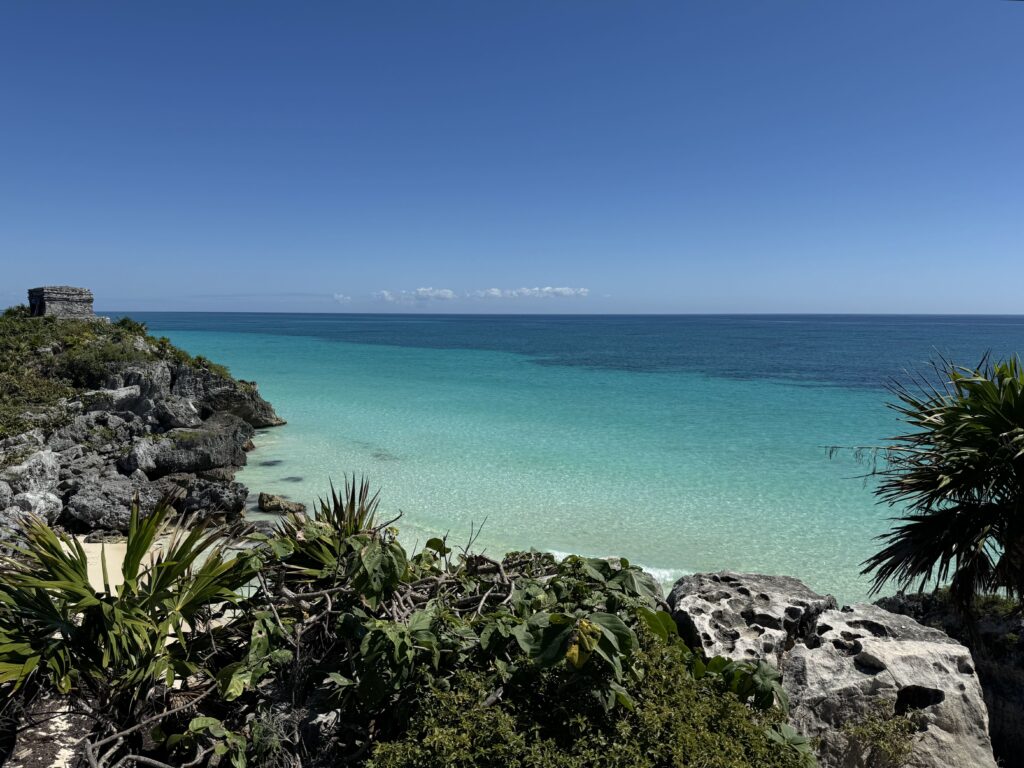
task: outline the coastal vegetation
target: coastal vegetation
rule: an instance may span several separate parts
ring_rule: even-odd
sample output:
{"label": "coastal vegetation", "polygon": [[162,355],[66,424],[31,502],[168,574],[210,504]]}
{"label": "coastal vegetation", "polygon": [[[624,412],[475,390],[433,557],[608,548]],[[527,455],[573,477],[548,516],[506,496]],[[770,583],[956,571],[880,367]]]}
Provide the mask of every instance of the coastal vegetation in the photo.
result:
{"label": "coastal vegetation", "polygon": [[95,320],[31,316],[27,305],[8,308],[0,317],[0,439],[18,434],[34,427],[56,428],[67,422],[69,414],[63,404],[76,394],[102,386],[109,373],[118,366],[162,360],[209,371],[222,379],[229,376],[228,370],[201,357],[193,357],[164,338],[148,337],[145,325],[126,317],[112,323]]}
{"label": "coastal vegetation", "polygon": [[977,595],[1002,593],[1014,599],[1024,597],[1024,524],[1020,515],[1024,505],[1024,369],[1016,357],[998,363],[985,359],[976,368],[963,368],[944,360],[935,365],[935,376],[893,386],[897,401],[892,405],[911,430],[892,439],[885,452],[885,466],[877,473],[881,480],[877,493],[884,502],[905,509],[893,530],[881,537],[885,547],[866,561],[864,572],[873,574],[875,592],[891,581],[902,589],[947,583],[950,597],[965,611],[970,612]]}
{"label": "coastal vegetation", "polygon": [[913,617],[922,624],[939,629],[970,647],[991,718],[991,735],[995,751],[1007,765],[1018,765],[1024,744],[1024,646],[1020,629],[1024,588],[1024,386],[1024,370],[1018,356],[996,362],[986,357],[975,367],[960,367],[945,359],[938,362],[929,375],[892,387],[897,401],[892,405],[910,430],[894,438],[884,452],[885,465],[875,473],[881,478],[876,492],[885,503],[904,508],[891,531],[881,536],[884,546],[863,565],[874,577],[874,592],[893,582],[902,592],[877,601],[885,609]]}
{"label": "coastal vegetation", "polygon": [[512,553],[497,561],[437,537],[412,554],[397,542],[394,520],[377,521],[377,495],[353,479],[322,502],[315,518],[291,515],[273,532],[258,533],[213,523],[170,525],[167,503],[145,518],[133,506],[120,585],[112,586],[106,566],[102,588],[90,584],[80,545],[29,516],[0,576],[0,682],[8,704],[25,712],[58,698],[92,723],[83,751],[90,768],[137,765],[362,765],[386,767],[434,765],[609,766],[813,766],[810,744],[785,724],[786,699],[777,671],[767,663],[708,658],[684,645],[651,577],[626,561],[570,557],[559,563],[547,553]]}

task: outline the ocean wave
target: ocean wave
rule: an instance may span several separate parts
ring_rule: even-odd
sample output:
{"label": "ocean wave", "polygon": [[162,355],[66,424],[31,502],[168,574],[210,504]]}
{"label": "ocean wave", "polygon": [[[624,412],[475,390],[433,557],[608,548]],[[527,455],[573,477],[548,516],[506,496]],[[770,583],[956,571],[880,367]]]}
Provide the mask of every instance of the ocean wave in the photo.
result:
{"label": "ocean wave", "polygon": [[[648,573],[663,586],[671,587],[676,581],[684,576],[691,575],[695,572],[693,571],[675,568],[663,568],[646,565],[642,563],[630,561],[631,565],[638,567]],[[559,562],[572,554],[581,554],[579,553],[570,553],[552,549],[547,549]],[[604,557],[619,557],[617,556],[609,555]]]}

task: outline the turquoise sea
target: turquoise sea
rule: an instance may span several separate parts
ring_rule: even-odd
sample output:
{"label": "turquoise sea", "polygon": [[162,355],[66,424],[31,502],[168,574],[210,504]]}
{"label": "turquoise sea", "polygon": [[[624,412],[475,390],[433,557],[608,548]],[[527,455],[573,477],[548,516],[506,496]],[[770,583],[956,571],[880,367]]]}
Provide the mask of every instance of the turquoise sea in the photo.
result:
{"label": "turquoise sea", "polygon": [[189,351],[226,364],[237,377],[255,380],[289,425],[261,432],[240,479],[254,492],[270,490],[310,504],[349,472],[364,473],[381,489],[385,515],[404,514],[398,525],[407,544],[448,532],[453,543],[466,542],[472,527],[483,525],[477,544],[492,553],[525,548],[629,558],[667,581],[689,571],[729,569],[791,574],[849,603],[866,597],[868,581],[857,573],[893,511],[875,504],[871,482],[849,454],[829,459],[827,446],[878,445],[901,428],[887,405],[886,381],[923,369],[939,353],[972,364],[987,350],[999,355],[1024,349],[1024,317],[811,316],[501,316],[130,313]]}

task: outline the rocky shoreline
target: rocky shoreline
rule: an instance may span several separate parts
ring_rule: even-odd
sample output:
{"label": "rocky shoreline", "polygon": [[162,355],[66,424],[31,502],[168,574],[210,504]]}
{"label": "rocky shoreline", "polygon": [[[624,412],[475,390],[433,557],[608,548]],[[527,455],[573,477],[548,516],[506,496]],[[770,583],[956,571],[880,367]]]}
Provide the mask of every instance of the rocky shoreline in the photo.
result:
{"label": "rocky shoreline", "polygon": [[[124,532],[131,502],[137,496],[143,509],[150,509],[164,496],[175,496],[175,507],[183,514],[238,516],[244,508],[249,489],[234,480],[237,470],[244,465],[256,430],[285,423],[260,395],[255,383],[236,380],[216,370],[185,362],[157,359],[142,362],[112,363],[102,387],[80,392],[61,405],[67,416],[63,425],[50,431],[41,426],[0,441],[0,506],[0,530],[10,530],[15,517],[31,511],[74,533]],[[140,335],[134,342],[140,354],[158,354],[156,341]]]}

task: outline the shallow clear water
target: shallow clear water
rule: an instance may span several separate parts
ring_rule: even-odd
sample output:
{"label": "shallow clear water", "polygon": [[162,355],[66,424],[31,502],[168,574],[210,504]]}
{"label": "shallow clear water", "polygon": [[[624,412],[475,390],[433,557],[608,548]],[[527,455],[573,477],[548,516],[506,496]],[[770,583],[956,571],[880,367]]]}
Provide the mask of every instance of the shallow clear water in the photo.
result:
{"label": "shallow clear water", "polygon": [[1024,318],[794,317],[483,317],[133,313],[187,350],[226,364],[238,377],[254,379],[289,425],[262,432],[239,479],[254,493],[267,490],[309,503],[349,472],[366,473],[382,490],[384,514],[405,513],[399,525],[408,544],[448,530],[454,542],[467,540],[471,525],[485,523],[477,544],[493,553],[529,547],[602,556],[621,555],[646,566],[666,580],[687,572],[725,568],[791,574],[848,602],[866,597],[867,581],[857,573],[893,511],[876,505],[862,467],[847,456],[829,459],[827,445],[876,445],[900,428],[886,404],[885,381],[942,353],[973,364],[986,349],[1002,355],[1024,347]]}

